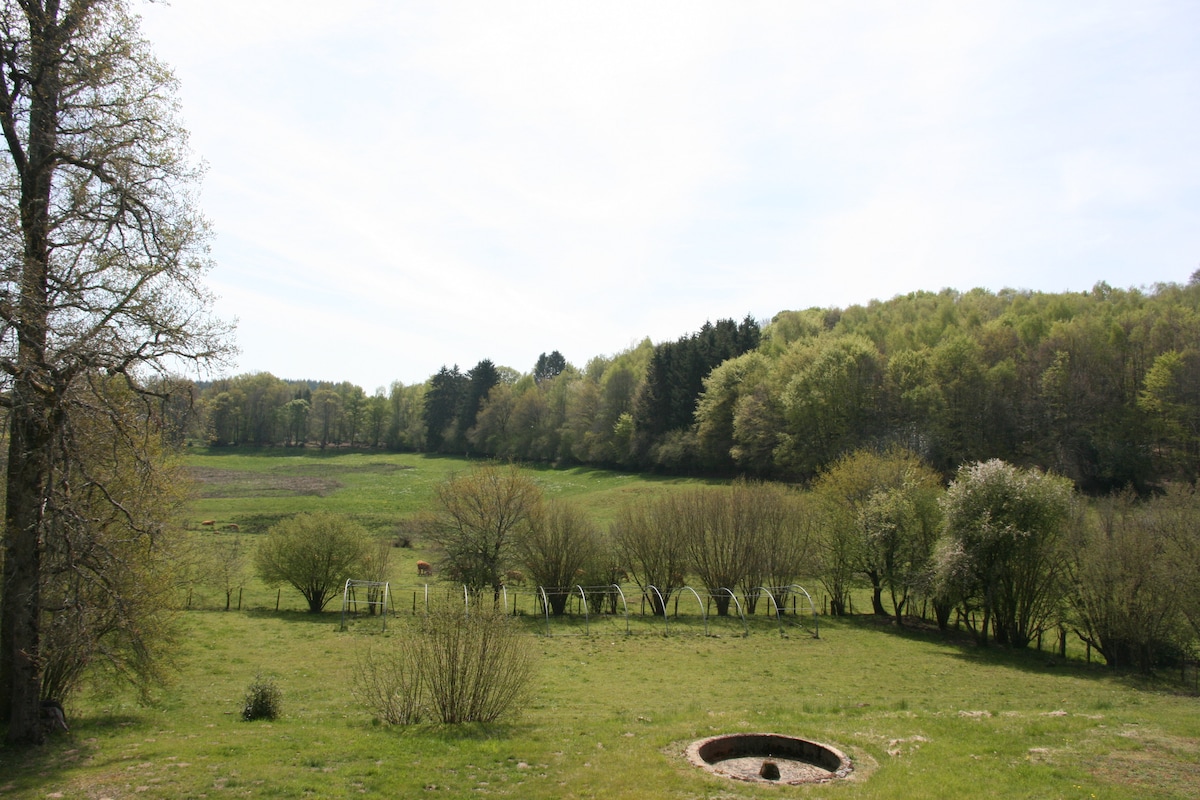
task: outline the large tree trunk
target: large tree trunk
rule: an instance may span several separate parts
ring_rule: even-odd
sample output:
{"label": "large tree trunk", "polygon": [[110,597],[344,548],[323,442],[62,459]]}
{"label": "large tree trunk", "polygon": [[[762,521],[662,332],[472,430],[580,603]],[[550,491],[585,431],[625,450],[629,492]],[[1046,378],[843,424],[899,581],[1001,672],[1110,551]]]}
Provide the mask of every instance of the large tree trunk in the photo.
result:
{"label": "large tree trunk", "polygon": [[10,449],[6,509],[3,618],[0,622],[0,707],[9,722],[7,741],[14,744],[40,744],[45,737],[40,722],[40,701],[42,668],[40,623],[41,531],[41,504],[49,466],[46,454],[48,439],[45,415],[33,404],[21,401],[13,410],[10,425]]}
{"label": "large tree trunk", "polygon": [[50,215],[50,203],[55,164],[62,38],[56,3],[40,13],[28,13],[30,47],[36,90],[30,93],[28,143],[23,151],[10,113],[3,121],[4,134],[11,153],[22,153],[25,158],[14,158],[20,179],[20,222],[24,248],[24,259],[15,324],[18,344],[11,398],[9,457],[6,483],[4,597],[0,625],[0,709],[9,718],[8,743],[42,743],[45,735],[39,720],[42,670],[40,623],[41,607],[40,589],[44,506],[51,467],[52,419],[56,386],[46,364]]}

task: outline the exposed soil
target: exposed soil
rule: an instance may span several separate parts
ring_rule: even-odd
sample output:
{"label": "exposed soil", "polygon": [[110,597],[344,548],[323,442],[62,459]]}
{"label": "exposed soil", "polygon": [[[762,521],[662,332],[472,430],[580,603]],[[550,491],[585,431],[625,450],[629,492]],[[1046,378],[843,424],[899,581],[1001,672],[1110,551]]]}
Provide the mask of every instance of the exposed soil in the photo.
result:
{"label": "exposed soil", "polygon": [[250,472],[199,467],[187,467],[188,474],[198,483],[200,498],[264,497],[277,496],[325,496],[343,485],[327,475],[290,475]]}

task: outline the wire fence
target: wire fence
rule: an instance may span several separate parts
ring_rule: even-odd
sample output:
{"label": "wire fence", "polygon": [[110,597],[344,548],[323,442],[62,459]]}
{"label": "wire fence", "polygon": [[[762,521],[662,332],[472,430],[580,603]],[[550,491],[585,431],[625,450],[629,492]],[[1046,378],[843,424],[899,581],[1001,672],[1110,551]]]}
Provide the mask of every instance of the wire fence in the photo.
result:
{"label": "wire fence", "polygon": [[756,587],[744,592],[722,587],[715,590],[688,585],[668,588],[616,584],[566,587],[510,586],[474,591],[462,584],[439,582],[390,587],[390,613],[394,615],[424,615],[436,610],[458,608],[469,614],[479,609],[497,610],[526,621],[532,631],[546,636],[629,635],[657,635],[748,636],[753,632],[771,632],[779,635],[820,637],[819,616],[810,594],[798,583],[780,587]]}

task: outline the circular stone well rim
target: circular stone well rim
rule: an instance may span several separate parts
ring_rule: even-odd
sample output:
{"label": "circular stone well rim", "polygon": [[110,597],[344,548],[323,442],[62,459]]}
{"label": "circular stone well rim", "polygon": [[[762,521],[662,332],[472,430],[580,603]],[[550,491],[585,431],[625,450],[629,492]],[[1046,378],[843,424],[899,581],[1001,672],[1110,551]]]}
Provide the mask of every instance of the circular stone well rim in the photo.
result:
{"label": "circular stone well rim", "polygon": [[[782,785],[794,785],[826,782],[847,777],[853,769],[850,759],[835,747],[794,736],[774,733],[734,733],[714,736],[695,741],[685,750],[689,763],[708,772],[743,781]],[[821,771],[821,775],[797,779],[769,779],[740,770],[730,771],[721,768],[722,763],[736,758],[760,758],[765,761],[800,762],[811,765]]]}

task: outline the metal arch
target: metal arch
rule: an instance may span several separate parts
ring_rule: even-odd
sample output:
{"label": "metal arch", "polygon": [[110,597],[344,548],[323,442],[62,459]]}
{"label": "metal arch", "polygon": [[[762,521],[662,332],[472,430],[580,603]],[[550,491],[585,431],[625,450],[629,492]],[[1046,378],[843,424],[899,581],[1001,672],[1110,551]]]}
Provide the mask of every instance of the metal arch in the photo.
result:
{"label": "metal arch", "polygon": [[589,615],[587,597],[583,587],[581,585],[577,584],[575,588],[579,591],[583,607],[585,618],[585,635],[590,635],[590,619]]}
{"label": "metal arch", "polygon": [[626,632],[627,637],[630,633],[629,615],[627,602],[623,592],[618,584],[614,583],[610,585],[617,591],[622,603],[626,625]]}
{"label": "metal arch", "polygon": [[810,595],[803,586],[796,584],[790,584],[787,588],[791,590],[798,590],[806,596],[814,622],[814,638],[819,639],[819,618],[815,610],[815,606]]}
{"label": "metal arch", "polygon": [[706,637],[709,635],[707,613],[705,609],[703,601],[692,586],[685,585],[679,589],[680,593],[684,590],[690,591],[696,599],[701,612],[704,628],[704,633]]}
{"label": "metal arch", "polygon": [[548,637],[552,635],[550,624],[549,604],[547,595],[543,586],[539,585],[538,590],[542,598],[543,606],[546,622],[546,633]]}
{"label": "metal arch", "polygon": [[341,612],[341,619],[340,630],[344,631],[346,627],[345,622],[346,613],[348,602],[348,598],[351,585],[351,579],[347,579],[344,585],[343,602]]}
{"label": "metal arch", "polygon": [[646,587],[647,590],[651,590],[658,596],[663,613],[664,625],[664,635],[669,635],[669,625],[666,601],[657,587],[651,584]]}
{"label": "metal arch", "polygon": [[464,602],[464,612],[465,616],[470,617],[469,596],[469,592],[468,587],[464,582],[463,586]]}
{"label": "metal arch", "polygon": [[504,614],[507,615],[508,613],[508,606],[507,589],[505,584],[501,584],[500,588],[504,610]]}
{"label": "metal arch", "polygon": [[367,600],[368,607],[379,605],[381,609],[382,628],[386,633],[387,614],[390,603],[390,582],[385,582],[347,579],[344,585],[343,598],[341,613],[340,630],[344,631],[346,627],[346,613],[350,603],[354,603],[356,614],[357,612],[357,602],[354,589],[359,586],[364,586],[369,589],[383,587],[383,599],[377,603]]}
{"label": "metal arch", "polygon": [[764,586],[754,587],[764,592],[765,592],[770,599],[771,603],[775,610],[775,614],[779,628],[781,638],[785,638],[785,634],[781,617],[779,605],[770,589]]}
{"label": "metal arch", "polygon": [[743,623],[743,638],[748,637],[748,625],[742,605],[734,592],[730,589],[725,587],[718,588],[718,593],[723,592],[729,594],[737,609],[740,618]]}

